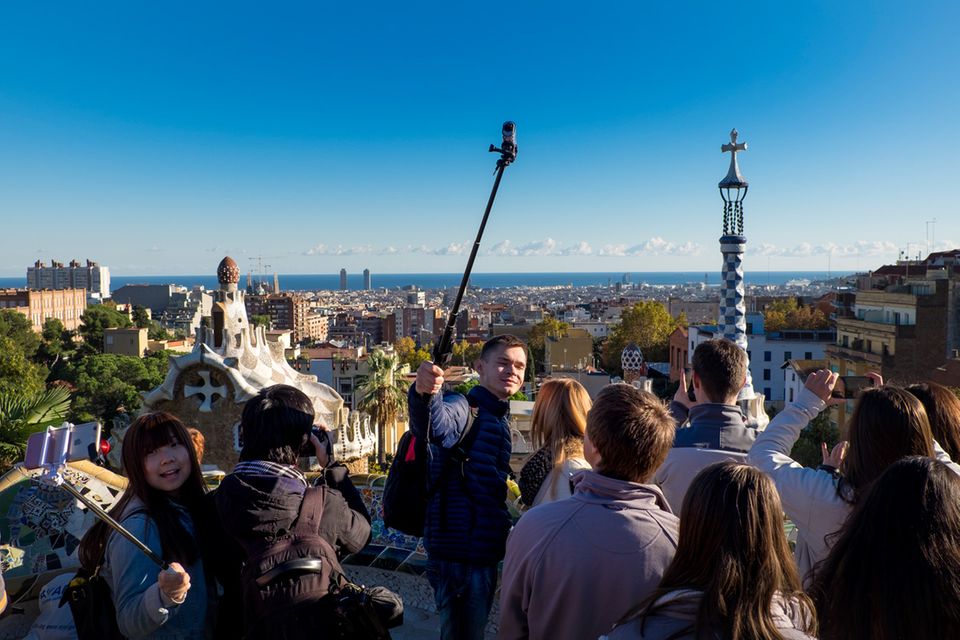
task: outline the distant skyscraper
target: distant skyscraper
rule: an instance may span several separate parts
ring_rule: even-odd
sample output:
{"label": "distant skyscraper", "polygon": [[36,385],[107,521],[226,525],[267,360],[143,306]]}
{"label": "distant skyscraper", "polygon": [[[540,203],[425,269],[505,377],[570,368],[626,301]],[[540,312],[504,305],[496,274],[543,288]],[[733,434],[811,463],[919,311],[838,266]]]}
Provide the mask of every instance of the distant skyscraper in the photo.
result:
{"label": "distant skyscraper", "polygon": [[275,271],[273,279],[273,293],[278,293],[280,292],[278,275]]}
{"label": "distant skyscraper", "polygon": [[371,281],[371,275],[369,269],[364,269],[363,274],[363,284],[364,290],[372,290]]}
{"label": "distant skyscraper", "polygon": [[347,290],[347,272],[345,268],[340,269],[340,290],[344,291]]}

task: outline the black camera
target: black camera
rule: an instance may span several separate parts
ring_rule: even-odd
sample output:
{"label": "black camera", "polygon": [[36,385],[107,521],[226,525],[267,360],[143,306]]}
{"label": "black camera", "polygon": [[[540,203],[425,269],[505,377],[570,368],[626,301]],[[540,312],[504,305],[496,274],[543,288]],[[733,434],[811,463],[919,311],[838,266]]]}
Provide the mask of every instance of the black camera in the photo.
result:
{"label": "black camera", "polygon": [[[325,449],[328,460],[328,465],[333,462],[333,444],[328,431],[324,429],[315,426],[310,430],[312,435],[316,436],[321,446]],[[301,447],[300,456],[305,457],[315,456],[316,452],[310,439],[308,438]]]}

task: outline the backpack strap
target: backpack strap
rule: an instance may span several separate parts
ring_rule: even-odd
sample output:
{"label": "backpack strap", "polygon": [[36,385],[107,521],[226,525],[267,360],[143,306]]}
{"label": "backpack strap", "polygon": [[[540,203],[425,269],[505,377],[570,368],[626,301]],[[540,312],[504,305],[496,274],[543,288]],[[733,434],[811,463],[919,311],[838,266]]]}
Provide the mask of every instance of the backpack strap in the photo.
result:
{"label": "backpack strap", "polygon": [[318,487],[307,487],[304,492],[303,497],[297,519],[290,531],[294,534],[317,534],[322,517],[326,493],[326,487],[320,486]]}
{"label": "backpack strap", "polygon": [[427,499],[432,498],[445,484],[454,466],[459,464],[462,477],[464,472],[463,467],[469,459],[469,455],[480,429],[473,428],[476,416],[474,412],[474,407],[469,406],[466,424],[456,444],[448,450],[447,455],[437,479],[427,491]]}

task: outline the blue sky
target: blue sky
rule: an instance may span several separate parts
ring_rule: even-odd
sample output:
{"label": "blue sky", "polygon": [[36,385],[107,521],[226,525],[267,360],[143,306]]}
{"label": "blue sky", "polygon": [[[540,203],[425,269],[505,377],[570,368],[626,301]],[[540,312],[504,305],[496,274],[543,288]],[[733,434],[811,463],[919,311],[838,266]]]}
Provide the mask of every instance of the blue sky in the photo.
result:
{"label": "blue sky", "polygon": [[119,275],[206,273],[227,253],[246,270],[259,253],[280,273],[357,272],[452,272],[462,270],[492,182],[495,155],[486,153],[505,119],[517,120],[520,157],[504,179],[475,271],[635,271],[720,270],[721,202],[715,186],[728,167],[720,148],[735,125],[749,146],[740,165],[751,186],[746,202],[747,270],[863,270],[928,248],[960,247],[960,161],[959,3],[865,2],[743,3],[551,2],[498,6],[492,3],[42,3],[5,3],[0,15],[0,275],[19,276],[34,259],[95,258]]}

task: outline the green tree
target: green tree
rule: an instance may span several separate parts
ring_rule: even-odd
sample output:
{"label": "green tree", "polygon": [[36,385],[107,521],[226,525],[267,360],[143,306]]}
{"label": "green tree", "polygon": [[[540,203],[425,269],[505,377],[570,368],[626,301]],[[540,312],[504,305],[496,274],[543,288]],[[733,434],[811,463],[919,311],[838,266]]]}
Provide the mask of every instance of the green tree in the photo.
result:
{"label": "green tree", "polygon": [[475,361],[479,358],[482,350],[482,343],[470,343],[462,339],[461,341],[454,343],[452,351],[452,361],[463,366],[472,366]]}
{"label": "green tree", "polygon": [[403,337],[394,342],[394,350],[399,362],[410,366],[410,370],[415,372],[421,363],[432,359],[431,348],[432,350],[432,344],[425,347],[417,347],[415,341],[409,337]]}
{"label": "green tree", "polygon": [[152,320],[146,308],[140,305],[135,305],[132,310],[131,314],[133,323],[136,327],[143,328],[150,328]]}
{"label": "green tree", "polygon": [[624,348],[631,342],[636,343],[643,353],[646,360],[652,362],[661,362],[668,359],[670,334],[677,328],[679,319],[672,318],[663,303],[655,301],[641,301],[622,312],[620,323],[613,328],[604,344],[604,362],[606,370],[615,375],[622,375],[621,354]]}
{"label": "green tree", "polygon": [[70,393],[66,388],[58,386],[30,395],[16,393],[0,392],[0,470],[5,471],[13,462],[22,459],[28,437],[32,434],[48,427],[60,424],[67,416],[70,404]]}
{"label": "green tree", "polygon": [[533,325],[527,341],[530,353],[536,363],[543,363],[545,359],[545,341],[548,336],[557,338],[567,336],[569,332],[569,324],[552,317],[545,317],[542,321]]}
{"label": "green tree", "polygon": [[250,318],[250,322],[254,327],[261,326],[268,330],[271,328],[271,317],[266,314],[260,314],[256,315],[252,315]]}
{"label": "green tree", "polygon": [[17,311],[10,309],[0,309],[0,335],[13,341],[27,358],[33,358],[40,344],[40,338],[34,330],[27,316]]}
{"label": "green tree", "polygon": [[115,417],[119,408],[123,407],[131,414],[142,406],[140,393],[151,390],[162,382],[166,374],[169,353],[161,351],[143,358],[114,354],[94,354],[70,363],[68,379],[77,388],[71,416],[76,423],[96,419],[109,420]]}
{"label": "green tree", "polygon": [[159,341],[172,339],[173,337],[170,332],[157,321],[151,321],[148,330],[148,339]]}
{"label": "green tree", "polygon": [[822,463],[821,443],[825,442],[830,450],[836,445],[840,438],[839,429],[831,424],[828,411],[817,416],[801,431],[800,435],[791,452],[791,457],[805,467],[815,468]]}
{"label": "green tree", "polygon": [[368,373],[360,383],[356,392],[359,398],[357,408],[370,416],[377,428],[378,446],[378,460],[381,466],[386,462],[385,437],[387,425],[395,423],[407,411],[407,384],[403,377],[396,373],[401,363],[396,355],[390,355],[379,349],[371,352],[367,359]]}
{"label": "green tree", "polygon": [[83,338],[87,353],[102,353],[104,346],[104,332],[105,328],[126,327],[131,326],[130,320],[123,314],[104,305],[97,305],[88,308],[81,316],[81,323],[78,334]]}
{"label": "green tree", "polygon": [[799,305],[796,298],[791,297],[775,300],[764,309],[764,326],[767,331],[780,331],[794,329],[821,329],[829,327],[829,321],[821,311],[810,305]]}
{"label": "green tree", "polygon": [[10,394],[31,397],[38,395],[44,390],[47,370],[42,366],[30,361],[23,351],[22,346],[9,337],[0,335],[0,394]]}
{"label": "green tree", "polygon": [[43,365],[50,369],[50,379],[57,379],[62,372],[62,359],[67,358],[75,348],[72,332],[66,330],[60,320],[55,318],[49,318],[45,321],[41,334],[41,342],[34,359],[38,363]]}

